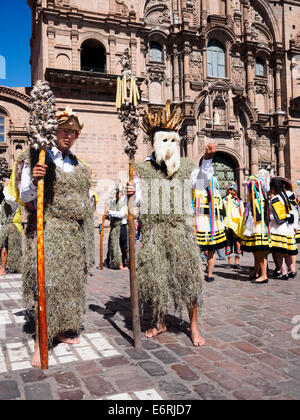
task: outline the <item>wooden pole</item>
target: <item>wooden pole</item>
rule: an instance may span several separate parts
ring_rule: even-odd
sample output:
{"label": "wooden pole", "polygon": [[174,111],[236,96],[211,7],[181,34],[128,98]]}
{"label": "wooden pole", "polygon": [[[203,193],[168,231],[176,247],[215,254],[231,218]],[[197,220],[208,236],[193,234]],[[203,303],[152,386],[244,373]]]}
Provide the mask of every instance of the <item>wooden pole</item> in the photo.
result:
{"label": "wooden pole", "polygon": [[[44,179],[40,179],[38,182],[37,211],[37,253],[38,275],[38,303],[39,325],[39,338],[40,344],[41,366],[42,370],[48,370],[48,344],[47,323],[46,302],[45,279],[45,271],[44,248]],[[45,164],[46,150],[42,149],[39,156],[39,163]]]}
{"label": "wooden pole", "polygon": [[[129,260],[130,280],[131,298],[132,316],[133,330],[134,344],[135,348],[141,348],[141,329],[140,322],[139,301],[137,279],[136,275],[135,254],[135,227],[134,204],[134,196],[130,196],[128,202],[128,223],[129,245]],[[129,181],[134,183],[134,159],[130,159],[129,164]]]}
{"label": "wooden pole", "polygon": [[103,242],[104,230],[104,226],[106,218],[106,214],[104,214],[102,218],[102,222],[100,238],[100,269],[103,270]]}

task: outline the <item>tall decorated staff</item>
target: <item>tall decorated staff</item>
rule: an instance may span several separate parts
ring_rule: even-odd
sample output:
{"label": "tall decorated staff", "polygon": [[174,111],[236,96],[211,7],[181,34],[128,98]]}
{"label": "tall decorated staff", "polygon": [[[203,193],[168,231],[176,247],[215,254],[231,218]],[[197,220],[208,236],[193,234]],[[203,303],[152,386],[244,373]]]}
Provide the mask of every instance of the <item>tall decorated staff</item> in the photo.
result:
{"label": "tall decorated staff", "polygon": [[8,177],[9,171],[7,160],[3,157],[1,157],[0,160],[0,186],[3,186],[4,180]]}
{"label": "tall decorated staff", "polygon": [[[116,107],[118,111],[118,117],[123,124],[125,145],[125,152],[128,156],[129,160],[129,181],[134,182],[134,173],[135,157],[137,149],[137,139],[139,131],[139,119],[140,115],[138,107],[138,102],[140,98],[136,77],[131,70],[131,62],[128,49],[122,54],[121,62],[123,70],[121,77],[117,78],[117,86]],[[134,204],[134,198],[133,196],[128,199],[128,221],[129,243],[129,258],[130,280],[131,294],[132,316],[133,326],[134,344],[136,348],[141,348],[141,332],[139,308],[138,290],[136,274],[135,257],[135,227]]]}
{"label": "tall decorated staff", "polygon": [[[55,99],[47,81],[38,81],[31,93],[30,131],[30,140],[32,149],[39,151],[39,163],[44,165],[46,158],[46,149],[51,147],[55,144],[56,134],[58,127],[55,111]],[[45,281],[44,243],[44,179],[39,179],[38,184],[37,209],[37,254],[38,276],[38,314],[41,360],[41,366],[42,370],[48,369],[48,346],[47,323],[46,304]]]}

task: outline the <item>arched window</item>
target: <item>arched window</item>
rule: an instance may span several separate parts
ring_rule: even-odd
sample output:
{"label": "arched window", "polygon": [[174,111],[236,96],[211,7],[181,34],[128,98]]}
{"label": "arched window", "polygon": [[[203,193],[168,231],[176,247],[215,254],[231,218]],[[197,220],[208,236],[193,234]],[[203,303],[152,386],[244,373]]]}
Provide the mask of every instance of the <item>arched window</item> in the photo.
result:
{"label": "arched window", "polygon": [[258,57],[256,59],[256,76],[265,76],[265,65],[264,60]]}
{"label": "arched window", "polygon": [[4,143],[5,141],[5,118],[4,114],[0,112],[0,143]]}
{"label": "arched window", "polygon": [[159,42],[151,41],[150,44],[150,62],[155,62],[162,63],[163,61],[163,52],[161,44],[157,43]]}
{"label": "arched window", "polygon": [[106,52],[104,46],[98,41],[93,39],[85,40],[81,46],[81,70],[84,71],[106,73]]}
{"label": "arched window", "polygon": [[208,70],[208,77],[225,78],[226,76],[226,65],[225,50],[223,46],[219,41],[215,40],[210,40],[208,44],[207,54]]}

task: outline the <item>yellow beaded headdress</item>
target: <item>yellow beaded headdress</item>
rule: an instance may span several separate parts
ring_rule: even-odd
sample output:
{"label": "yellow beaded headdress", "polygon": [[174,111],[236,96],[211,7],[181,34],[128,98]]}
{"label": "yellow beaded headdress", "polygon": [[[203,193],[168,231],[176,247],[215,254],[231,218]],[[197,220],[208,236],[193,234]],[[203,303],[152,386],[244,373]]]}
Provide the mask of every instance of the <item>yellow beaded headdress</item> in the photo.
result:
{"label": "yellow beaded headdress", "polygon": [[145,112],[144,118],[141,126],[143,130],[147,135],[152,136],[156,131],[163,130],[178,131],[182,125],[184,120],[184,110],[180,108],[180,104],[177,104],[171,113],[171,103],[169,99],[164,108],[160,107],[156,112],[153,108],[150,108],[149,113]]}
{"label": "yellow beaded headdress", "polygon": [[67,106],[65,110],[56,114],[56,116],[58,124],[58,128],[64,128],[68,129],[75,130],[80,134],[81,130],[83,129],[84,125],[79,119],[77,115],[73,112],[71,108]]}

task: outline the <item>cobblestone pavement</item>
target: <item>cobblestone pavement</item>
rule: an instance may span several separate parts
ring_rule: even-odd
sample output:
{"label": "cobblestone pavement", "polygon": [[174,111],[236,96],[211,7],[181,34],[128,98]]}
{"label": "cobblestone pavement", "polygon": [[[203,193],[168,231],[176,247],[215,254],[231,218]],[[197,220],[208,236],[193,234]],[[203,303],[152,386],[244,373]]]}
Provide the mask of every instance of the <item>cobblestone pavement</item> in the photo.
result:
{"label": "cobblestone pavement", "polygon": [[[192,347],[189,337],[187,313],[182,314],[183,320],[174,315],[167,316],[168,332],[152,340],[142,339],[143,349],[137,350],[132,345],[132,338],[128,272],[109,270],[94,270],[88,280],[88,308],[80,345],[59,344],[51,351],[49,369],[45,372],[31,368],[30,359],[33,349],[34,324],[25,315],[21,294],[21,276],[10,274],[0,279],[0,400],[12,399],[65,400],[215,400],[272,399],[295,400],[300,399],[300,331],[299,278],[287,281],[272,280],[266,285],[254,285],[246,281],[252,261],[252,256],[243,256],[241,270],[228,269],[225,261],[217,261],[215,271],[216,282],[204,284],[205,309],[202,315],[201,329],[208,343],[201,348]],[[142,331],[151,325],[151,315],[146,309],[142,323]],[[297,263],[300,274],[300,258]]]}

